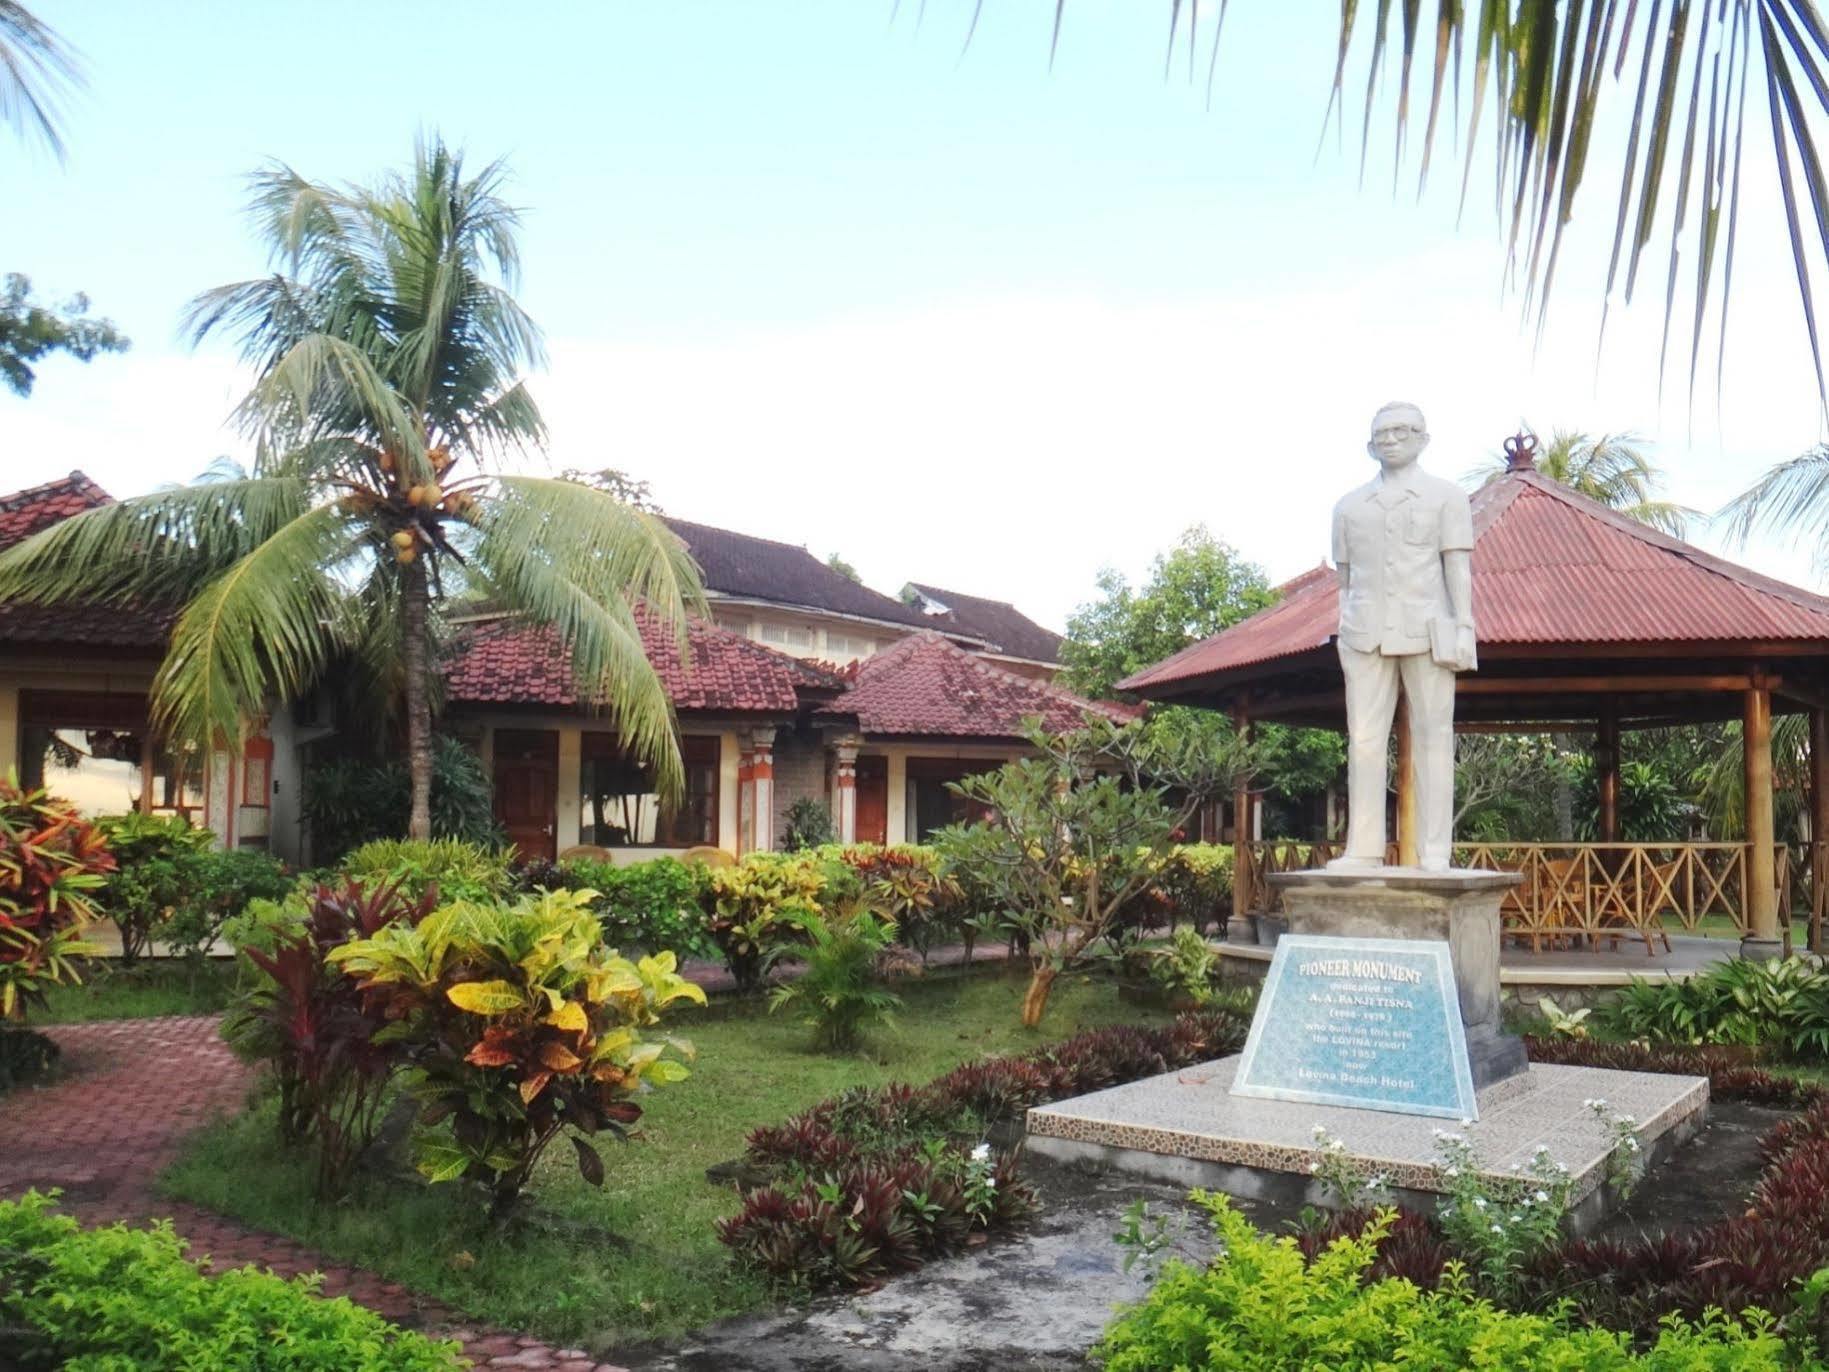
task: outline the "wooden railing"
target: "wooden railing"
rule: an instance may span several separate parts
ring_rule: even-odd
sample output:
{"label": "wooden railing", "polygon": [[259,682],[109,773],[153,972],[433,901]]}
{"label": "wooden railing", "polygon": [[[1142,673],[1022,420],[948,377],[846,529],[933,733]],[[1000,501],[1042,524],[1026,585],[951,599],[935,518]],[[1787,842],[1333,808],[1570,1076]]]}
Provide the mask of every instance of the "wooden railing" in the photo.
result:
{"label": "wooden railing", "polygon": [[[1455,845],[1455,866],[1519,872],[1522,880],[1505,898],[1501,911],[1506,932],[1533,944],[1572,938],[1642,938],[1648,952],[1662,950],[1669,931],[1694,932],[1706,919],[1748,933],[1747,846],[1741,842],[1656,843],[1487,843]],[[1780,930],[1787,929],[1799,901],[1811,914],[1811,946],[1816,944],[1829,896],[1829,842],[1810,845],[1811,851],[1777,846],[1777,899]],[[1343,844],[1329,841],[1268,840],[1246,844],[1250,859],[1242,888],[1247,912],[1272,912],[1280,908],[1268,875],[1319,867],[1340,853]],[[1393,844],[1386,861],[1397,861]]]}

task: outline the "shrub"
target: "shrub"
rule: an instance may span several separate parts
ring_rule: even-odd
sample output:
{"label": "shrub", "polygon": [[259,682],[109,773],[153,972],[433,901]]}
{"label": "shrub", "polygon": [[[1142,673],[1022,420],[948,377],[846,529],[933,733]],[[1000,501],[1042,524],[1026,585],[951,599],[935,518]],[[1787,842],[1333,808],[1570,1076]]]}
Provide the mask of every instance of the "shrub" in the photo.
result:
{"label": "shrub", "polygon": [[317,1294],[321,1277],[286,1279],[248,1267],[208,1277],[183,1256],[185,1247],[165,1220],[139,1231],[120,1225],[88,1231],[53,1211],[51,1198],[31,1192],[18,1201],[0,1202],[0,1367],[175,1372],[231,1367],[240,1372],[450,1372],[465,1365],[454,1343],[438,1343],[398,1328],[345,1298],[326,1299]]}
{"label": "shrub", "polygon": [[[302,809],[310,828],[316,861],[331,865],[354,849],[375,839],[404,839],[410,810],[410,781],[405,760],[374,762],[345,758],[309,769],[302,780]],[[434,740],[430,805],[433,838],[465,841],[487,847],[499,846],[504,839],[493,815],[493,784],[475,752],[459,740],[442,735]]]}
{"label": "shrub", "polygon": [[131,812],[98,820],[98,825],[116,859],[117,869],[101,899],[101,907],[120,932],[121,960],[128,964],[149,953],[152,942],[195,888],[203,852],[214,842],[211,831],[191,826],[182,816],[157,816]]}
{"label": "shrub", "polygon": [[1165,946],[1150,950],[1149,972],[1152,979],[1172,997],[1202,1004],[1213,994],[1221,962],[1220,954],[1195,927],[1178,928]]}
{"label": "shrub", "polygon": [[162,938],[172,954],[197,959],[205,955],[220,935],[227,921],[241,913],[252,900],[279,900],[290,892],[294,880],[283,862],[267,853],[255,850],[205,851],[192,855],[192,887],[171,912],[162,929]]}
{"label": "shrub", "polygon": [[1777,1369],[1785,1365],[1784,1350],[1769,1318],[1751,1312],[1741,1324],[1712,1313],[1693,1326],[1674,1319],[1661,1326],[1645,1353],[1636,1353],[1625,1334],[1572,1327],[1564,1314],[1513,1314],[1473,1297],[1456,1268],[1434,1292],[1400,1279],[1365,1282],[1397,1217],[1384,1210],[1358,1236],[1337,1238],[1310,1263],[1293,1237],[1272,1239],[1258,1233],[1225,1196],[1198,1192],[1193,1197],[1208,1209],[1222,1252],[1204,1268],[1170,1260],[1146,1299],[1119,1315],[1092,1355],[1109,1372],[1154,1372],[1158,1369],[1325,1367],[1345,1369],[1402,1366],[1449,1368],[1477,1366],[1528,1369]]}
{"label": "shrub", "polygon": [[[975,1227],[994,1228],[1015,1222],[1033,1204],[1033,1194],[1021,1183],[1015,1154],[993,1158],[988,1147],[975,1143],[989,1125],[1018,1117],[1032,1105],[1210,1059],[1242,1048],[1249,1020],[1226,1010],[1185,1014],[1167,1029],[1097,1029],[1033,1053],[969,1062],[920,1088],[898,1083],[843,1092],[782,1123],[751,1131],[745,1160],[775,1181],[744,1196],[740,1213],[719,1223],[719,1236],[741,1262],[792,1286],[817,1290],[859,1285],[957,1247]],[[917,1194],[896,1200],[884,1188],[890,1178],[908,1181]]]}
{"label": "shrub", "polygon": [[416,901],[434,889],[441,900],[484,901],[502,897],[510,886],[509,852],[470,841],[448,838],[428,841],[386,839],[369,842],[349,853],[339,868],[344,877],[358,881],[400,885],[407,896]]}
{"label": "shrub", "polygon": [[798,938],[798,920],[819,913],[818,899],[828,884],[819,860],[811,855],[789,855],[760,852],[747,855],[738,865],[707,870],[703,897],[709,913],[708,933],[716,943],[741,993],[757,990],[769,965]]}
{"label": "shrub", "polygon": [[580,858],[564,863],[565,887],[597,891],[595,906],[606,942],[620,950],[640,949],[649,952],[672,951],[681,958],[717,960],[722,950],[711,934],[703,903],[707,868],[668,856],[626,865]]}
{"label": "shrub", "polygon": [[279,1092],[278,1128],[283,1142],[295,1144],[311,1141],[317,1151],[317,1186],[321,1196],[337,1192],[374,1137],[387,1086],[403,1062],[384,1039],[388,1021],[386,997],[364,990],[328,960],[331,951],[354,939],[369,938],[394,922],[415,923],[431,911],[432,897],[410,898],[398,883],[367,887],[351,879],[339,889],[321,885],[281,907],[272,907],[243,928],[239,950],[258,972],[253,986],[241,996],[224,1021],[223,1035],[242,1056],[264,1063],[272,1072]]}
{"label": "shrub", "polygon": [[817,1046],[843,1052],[855,1050],[867,1029],[888,1022],[901,999],[875,985],[878,957],[894,942],[896,926],[862,909],[826,919],[809,913],[798,920],[807,938],[801,974],[775,990],[770,1001],[771,1012],[792,1006],[803,1010],[803,1020],[813,1029]]}
{"label": "shrub", "polygon": [[116,865],[103,833],[80,817],[74,807],[40,789],[24,792],[10,780],[0,779],[0,1019],[23,1019],[28,1008],[42,1004],[45,993],[53,985],[81,980],[79,960],[100,951],[82,938],[83,926],[97,914],[92,894]]}
{"label": "shrub", "polygon": [[1167,914],[1171,921],[1187,920],[1197,932],[1205,933],[1212,926],[1222,937],[1228,921],[1232,894],[1232,849],[1221,845],[1198,843],[1176,845],[1165,857],[1156,879],[1165,901]]}
{"label": "shrub", "polygon": [[[932,946],[950,936],[957,927],[956,887],[942,874],[939,855],[931,848],[908,845],[881,847],[874,845],[854,845],[841,851],[840,859],[859,880],[861,899],[893,921],[903,942],[920,954],[924,966]],[[824,903],[831,907],[829,895]]]}
{"label": "shrub", "polygon": [[0,1092],[43,1079],[54,1069],[62,1055],[57,1043],[44,1034],[13,1024],[0,1024]]}
{"label": "shrub", "polygon": [[642,1037],[674,1000],[705,1000],[701,989],[677,975],[671,952],[631,962],[604,948],[588,892],[547,892],[509,906],[460,901],[444,905],[416,925],[397,922],[332,950],[327,957],[386,999],[390,1039],[413,1070],[411,1085],[421,1104],[415,1151],[419,1170],[435,1183],[465,1177],[488,1186],[497,1218],[512,1208],[546,1147],[568,1129],[585,1180],[602,1185],[603,1159],[585,1138],[605,1131],[621,1138],[642,1113],[634,1098],[651,1087],[685,1079],[686,1067],[662,1055],[670,1046],[689,1057],[690,1045],[668,1038]]}
{"label": "shrub", "polygon": [[794,802],[787,811],[783,831],[783,848],[792,853],[820,847],[834,842],[836,833],[831,814],[825,803],[813,797],[802,797]]}
{"label": "shrub", "polygon": [[1829,1053],[1829,973],[1808,958],[1792,957],[1765,961],[1735,959],[1682,981],[1651,983],[1638,978],[1596,1011],[1596,1019],[1610,1031],[1630,1037],[1689,1044],[1732,1044],[1768,1046],[1790,1057],[1818,1059]]}

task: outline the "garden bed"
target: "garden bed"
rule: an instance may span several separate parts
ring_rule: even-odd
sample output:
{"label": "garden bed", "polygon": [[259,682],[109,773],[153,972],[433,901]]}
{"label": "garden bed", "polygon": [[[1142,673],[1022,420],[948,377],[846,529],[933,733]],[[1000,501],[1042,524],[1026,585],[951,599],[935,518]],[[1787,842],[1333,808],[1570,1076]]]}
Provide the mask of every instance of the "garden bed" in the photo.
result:
{"label": "garden bed", "polygon": [[[1017,1020],[1022,978],[988,968],[983,972],[903,985],[907,1006],[862,1055],[832,1056],[811,1052],[805,1026],[761,1006],[679,1016],[677,1026],[699,1049],[691,1080],[646,1097],[641,1140],[624,1149],[606,1143],[607,1184],[600,1192],[581,1182],[568,1152],[545,1158],[533,1181],[532,1202],[561,1222],[528,1225],[504,1238],[486,1228],[477,1198],[457,1187],[428,1188],[415,1181],[361,1176],[346,1203],[326,1206],[314,1200],[310,1164],[277,1148],[270,1105],[201,1132],[166,1176],[168,1193],[302,1241],[330,1257],[374,1270],[481,1320],[601,1351],[635,1339],[670,1336],[772,1302],[764,1280],[738,1271],[716,1236],[715,1221],[738,1208],[734,1189],[706,1181],[705,1168],[741,1155],[751,1129],[780,1122],[849,1086],[927,1081],[966,1061],[990,1054],[1021,1052],[1085,1028],[1151,1018],[1119,1002],[1108,983],[1084,977],[1063,978],[1041,1031],[1024,1031]],[[583,1236],[607,1231],[623,1241],[614,1247]]]}

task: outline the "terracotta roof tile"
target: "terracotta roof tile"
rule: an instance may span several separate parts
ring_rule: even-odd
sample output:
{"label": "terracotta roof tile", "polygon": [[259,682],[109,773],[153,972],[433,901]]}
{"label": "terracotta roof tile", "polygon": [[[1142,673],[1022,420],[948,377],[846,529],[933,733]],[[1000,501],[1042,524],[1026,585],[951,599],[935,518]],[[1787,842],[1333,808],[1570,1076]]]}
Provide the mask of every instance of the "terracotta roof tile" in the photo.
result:
{"label": "terracotta roof tile", "polygon": [[[50,606],[20,602],[0,602],[0,642],[162,649],[174,615],[135,608],[76,603]],[[113,503],[112,497],[80,471],[72,471],[66,477],[0,496],[0,552],[72,516]]]}
{"label": "terracotta roof tile", "polygon": [[815,712],[825,717],[854,717],[865,735],[1019,739],[1024,718],[1039,715],[1048,729],[1063,730],[1080,727],[1088,710],[1122,721],[1136,716],[1128,707],[1087,701],[1061,688],[1008,672],[956,646],[940,633],[931,631],[913,635],[858,663],[852,670],[853,684],[844,695]]}
{"label": "terracotta roof tile", "polygon": [[[1617,514],[1533,471],[1511,472],[1473,496],[1475,616],[1482,645],[1669,645],[1678,653],[1688,643],[1814,641],[1829,649],[1829,600],[1734,564]],[[1274,606],[1119,683],[1146,695],[1184,690],[1192,681],[1329,647],[1337,629],[1337,591],[1332,579],[1310,572],[1290,584],[1289,593]]]}
{"label": "terracotta roof tile", "polygon": [[[845,685],[835,674],[799,661],[701,620],[688,623],[688,661],[682,665],[672,634],[647,615],[637,616],[647,654],[677,710],[793,714],[801,703],[801,692],[835,694]],[[460,635],[446,667],[448,699],[468,703],[540,704],[570,708],[581,704],[568,657],[551,630],[505,620],[481,623]]]}
{"label": "terracotta roof tile", "polygon": [[977,636],[992,651],[1006,656],[1048,663],[1057,663],[1063,636],[1037,624],[1008,603],[946,590],[922,583],[908,583],[925,600],[946,607],[944,614],[925,609],[920,611],[930,627]]}

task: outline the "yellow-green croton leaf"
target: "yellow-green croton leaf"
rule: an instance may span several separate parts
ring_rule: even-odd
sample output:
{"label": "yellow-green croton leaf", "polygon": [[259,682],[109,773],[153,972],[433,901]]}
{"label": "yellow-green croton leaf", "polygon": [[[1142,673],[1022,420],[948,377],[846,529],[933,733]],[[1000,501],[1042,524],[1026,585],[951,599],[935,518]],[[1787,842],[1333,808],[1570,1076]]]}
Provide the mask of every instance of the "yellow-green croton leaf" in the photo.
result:
{"label": "yellow-green croton leaf", "polygon": [[467,982],[451,987],[447,992],[448,999],[461,1010],[481,1015],[496,1015],[520,1008],[526,1001],[520,990],[504,979],[485,982]]}

